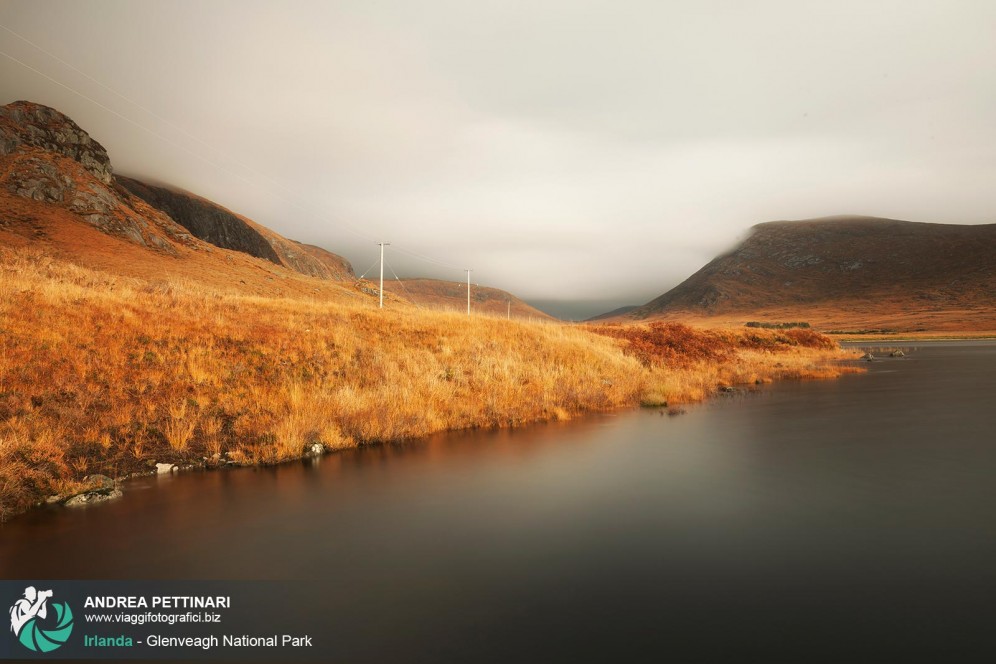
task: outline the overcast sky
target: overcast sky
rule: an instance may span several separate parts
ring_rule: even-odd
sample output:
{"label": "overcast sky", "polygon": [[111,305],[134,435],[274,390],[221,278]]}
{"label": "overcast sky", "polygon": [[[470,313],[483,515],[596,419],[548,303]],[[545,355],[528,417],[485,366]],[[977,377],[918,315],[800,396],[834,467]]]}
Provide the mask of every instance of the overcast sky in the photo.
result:
{"label": "overcast sky", "polygon": [[377,259],[376,240],[389,241],[388,262],[400,274],[463,280],[462,267],[474,267],[473,279],[536,301],[597,301],[577,314],[648,301],[682,280],[761,221],[856,213],[922,221],[983,224],[996,218],[996,2],[756,1],[415,1],[288,2],[0,0],[0,26],[0,60],[0,104],[24,98],[62,109],[108,149],[116,171],[192,190],[298,240],[316,243],[347,257],[360,273]]}

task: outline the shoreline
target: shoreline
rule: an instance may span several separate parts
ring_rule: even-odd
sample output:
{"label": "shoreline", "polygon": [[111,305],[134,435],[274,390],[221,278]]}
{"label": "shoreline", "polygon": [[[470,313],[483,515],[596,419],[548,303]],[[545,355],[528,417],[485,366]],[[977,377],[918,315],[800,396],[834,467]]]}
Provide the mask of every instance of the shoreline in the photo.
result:
{"label": "shoreline", "polygon": [[884,337],[842,337],[839,335],[827,335],[841,343],[859,343],[863,344],[879,342],[925,343],[936,342],[965,341],[996,341],[996,335],[987,335],[969,336],[955,336],[893,337],[886,336]]}
{"label": "shoreline", "polygon": [[[211,459],[187,459],[177,463],[156,464],[173,466],[170,470],[151,469],[146,471],[134,471],[125,475],[111,478],[98,474],[96,482],[101,486],[63,495],[49,496],[10,518],[0,521],[0,525],[41,509],[76,509],[96,506],[127,497],[127,484],[134,481],[167,475],[172,476],[187,475],[199,472],[222,472],[273,467],[319,460],[327,456],[368,447],[376,447],[423,440],[433,436],[477,429],[484,430],[500,430],[504,426],[445,429],[423,435],[397,439],[368,441],[349,446],[316,449],[317,444],[299,456],[270,461],[235,462],[223,458],[212,463]],[[635,412],[658,409],[671,415],[676,406],[699,404],[712,399],[744,392],[749,393],[764,389],[764,385],[780,382],[811,380],[834,380],[847,373],[864,373],[859,364],[865,362],[858,357],[830,360],[829,364],[855,365],[831,378],[790,377],[717,387],[712,393],[701,399],[655,404],[638,403],[619,405],[611,408],[581,412],[568,419],[548,418],[522,422],[507,428],[520,428],[617,412]],[[677,409],[674,415],[684,414],[684,409]],[[72,500],[80,498],[80,502],[69,504]]]}

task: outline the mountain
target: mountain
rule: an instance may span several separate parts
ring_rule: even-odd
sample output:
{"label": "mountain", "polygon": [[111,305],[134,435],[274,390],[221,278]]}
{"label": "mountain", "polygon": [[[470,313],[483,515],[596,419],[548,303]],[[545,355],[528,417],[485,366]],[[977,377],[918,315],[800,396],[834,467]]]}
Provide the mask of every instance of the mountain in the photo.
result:
{"label": "mountain", "polygon": [[627,305],[586,319],[585,322],[593,322],[614,319],[621,317],[639,308],[639,305]]}
{"label": "mountain", "polygon": [[183,278],[217,287],[267,296],[325,294],[332,297],[363,297],[365,290],[357,288],[349,261],[323,249],[289,240],[253,221],[194,194],[149,184],[115,174],[107,151],[72,120],[53,108],[20,100],[0,107],[0,245],[41,249],[90,267],[139,278]]}
{"label": "mountain", "polygon": [[[467,283],[421,278],[413,278],[385,282],[385,292],[393,291],[420,306],[435,308],[446,308],[466,312],[467,300]],[[509,315],[519,318],[530,318],[540,320],[557,320],[551,316],[535,308],[508,292],[494,288],[480,286],[471,284],[471,311],[482,312],[502,317]]]}
{"label": "mountain", "polygon": [[[170,255],[178,255],[180,247],[192,246],[192,236],[164,215],[156,213],[140,202],[123,195],[112,174],[112,168],[106,150],[70,119],[51,108],[27,102],[17,102],[0,107],[0,156],[3,160],[0,183],[5,199],[3,227],[31,217],[30,209],[43,209],[54,214],[68,213],[77,219],[109,235],[126,239],[138,245]],[[44,236],[43,229],[35,229],[35,235]]]}
{"label": "mountain", "polygon": [[699,318],[802,320],[824,327],[917,330],[996,329],[996,225],[960,225],[921,223],[868,217],[849,216],[797,221],[782,221],[759,224],[735,249],[718,257],[670,291],[626,315],[628,319],[692,317]]}

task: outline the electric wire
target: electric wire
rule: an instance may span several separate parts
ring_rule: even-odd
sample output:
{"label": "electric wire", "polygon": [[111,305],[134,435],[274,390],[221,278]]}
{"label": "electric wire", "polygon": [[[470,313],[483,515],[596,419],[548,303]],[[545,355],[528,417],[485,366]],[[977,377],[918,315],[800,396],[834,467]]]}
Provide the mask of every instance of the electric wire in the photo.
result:
{"label": "electric wire", "polygon": [[421,309],[423,308],[419,302],[418,302],[407,288],[404,283],[386,260],[385,261],[385,265],[391,272],[394,276],[396,280],[402,288],[406,293],[411,301],[417,308]]}
{"label": "electric wire", "polygon": [[[280,191],[274,192],[284,201],[329,226],[341,228],[362,239],[373,241],[373,237],[360,230],[352,224],[343,220],[334,222],[315,210],[299,202],[300,195],[266,174],[248,165],[222,150],[218,149],[181,126],[121,93],[5,25],[0,24],[0,28],[127,103],[174,129],[203,147],[237,165],[256,176],[261,178]],[[256,187],[258,183],[252,181],[221,163],[212,160],[102,103],[90,96],[4,51],[0,50],[1,55],[136,127],[252,187]],[[395,247],[398,252],[429,263],[456,270],[464,269],[453,264],[433,258],[417,252]],[[281,191],[289,195],[281,195]]]}
{"label": "electric wire", "polygon": [[367,273],[368,273],[379,263],[379,259],[377,259],[357,278],[361,279],[365,278]]}

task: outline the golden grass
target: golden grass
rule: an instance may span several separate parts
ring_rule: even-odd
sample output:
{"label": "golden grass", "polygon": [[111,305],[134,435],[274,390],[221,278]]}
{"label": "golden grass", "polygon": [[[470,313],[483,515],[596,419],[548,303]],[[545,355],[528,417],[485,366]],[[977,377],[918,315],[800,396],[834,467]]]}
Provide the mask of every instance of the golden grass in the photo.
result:
{"label": "golden grass", "polygon": [[[509,426],[646,402],[675,402],[702,399],[722,385],[786,377],[833,376],[845,369],[827,363],[844,355],[831,344],[820,348],[775,343],[769,347],[745,347],[731,331],[707,340],[724,346],[720,355],[692,358],[687,362],[655,362],[639,352],[630,328],[590,328],[402,307],[380,310],[366,300],[350,304],[220,293],[186,280],[153,282],[92,271],[36,252],[0,249],[0,519],[21,511],[48,495],[72,489],[88,472],[116,476],[148,468],[152,462],[188,463],[225,456],[239,463],[269,463],[296,458],[316,443],[328,450],[425,435],[445,429]],[[758,339],[775,333],[751,331]]]}
{"label": "golden grass", "polygon": [[748,384],[760,384],[783,379],[825,379],[861,371],[858,367],[841,364],[840,359],[853,359],[858,353],[842,351],[834,341],[824,335],[806,329],[774,330],[760,330],[755,328],[723,329],[698,329],[679,323],[656,322],[646,325],[599,325],[591,327],[592,332],[624,340],[623,352],[639,359],[645,370],[641,400],[642,406],[658,406],[699,401],[715,392],[717,388]]}

